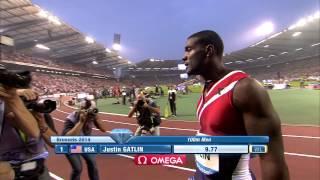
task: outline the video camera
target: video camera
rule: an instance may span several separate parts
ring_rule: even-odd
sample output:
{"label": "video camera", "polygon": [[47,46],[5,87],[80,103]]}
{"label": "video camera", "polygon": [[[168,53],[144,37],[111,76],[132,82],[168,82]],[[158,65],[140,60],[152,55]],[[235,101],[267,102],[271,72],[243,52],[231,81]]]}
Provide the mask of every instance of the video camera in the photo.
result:
{"label": "video camera", "polygon": [[88,116],[96,116],[97,115],[99,111],[98,108],[90,108],[86,110]]}
{"label": "video camera", "polygon": [[[0,65],[0,84],[13,88],[21,89],[25,88],[29,88],[32,79],[30,71],[23,71],[7,70],[4,66]],[[36,101],[27,101],[24,97],[20,97],[23,101],[27,109],[30,109],[37,112],[42,113],[50,113],[56,109],[56,102],[48,99],[44,99],[39,101],[35,100]]]}
{"label": "video camera", "polygon": [[21,97],[27,109],[30,109],[36,112],[43,113],[49,113],[53,112],[56,108],[57,104],[56,105],[56,101],[53,101],[49,99],[44,99],[37,101],[38,100],[32,101],[28,101],[23,97]]}
{"label": "video camera", "polygon": [[15,88],[28,88],[30,84],[32,79],[30,71],[19,71],[11,70],[9,71],[2,66],[0,66],[0,84],[10,87]]}

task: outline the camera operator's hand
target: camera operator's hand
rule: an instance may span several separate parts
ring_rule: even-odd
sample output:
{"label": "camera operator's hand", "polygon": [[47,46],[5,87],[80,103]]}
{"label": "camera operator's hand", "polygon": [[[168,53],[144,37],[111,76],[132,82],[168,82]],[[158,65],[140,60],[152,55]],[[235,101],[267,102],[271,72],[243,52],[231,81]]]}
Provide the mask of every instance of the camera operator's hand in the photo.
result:
{"label": "camera operator's hand", "polygon": [[138,101],[134,101],[133,103],[133,107],[136,108],[138,105]]}
{"label": "camera operator's hand", "polygon": [[80,111],[79,112],[79,118],[81,123],[85,123],[87,120],[87,112],[82,110]]}
{"label": "camera operator's hand", "polygon": [[25,106],[20,97],[18,96],[17,91],[15,88],[11,88],[3,86],[0,86],[0,97],[5,103],[5,109],[6,113],[12,113],[14,114],[13,118],[8,118],[8,120],[14,127],[19,129],[23,131],[24,133],[30,137],[38,138],[40,134],[39,130],[37,127],[37,122],[35,119]]}
{"label": "camera operator's hand", "polygon": [[151,130],[149,130],[151,134],[155,132],[155,128],[153,127],[151,128],[149,129]]}
{"label": "camera operator's hand", "polygon": [[38,94],[38,93],[31,89],[17,89],[17,95],[21,97],[24,97],[26,101],[30,101],[37,100],[39,95]]}
{"label": "camera operator's hand", "polygon": [[9,103],[10,102],[18,98],[19,98],[16,92],[16,89],[15,88],[11,88],[0,85],[0,98]]}
{"label": "camera operator's hand", "polygon": [[12,180],[16,178],[14,178],[15,176],[15,175],[14,171],[9,162],[4,161],[0,161],[0,179],[8,180]]}
{"label": "camera operator's hand", "polygon": [[33,111],[32,114],[35,118],[37,121],[39,127],[41,130],[41,127],[47,127],[47,125],[44,117],[42,113],[37,112]]}
{"label": "camera operator's hand", "polygon": [[144,108],[148,108],[149,106],[147,102],[144,102],[143,106]]}
{"label": "camera operator's hand", "polygon": [[45,141],[49,146],[54,147],[54,146],[51,142],[50,138],[52,137],[50,136],[55,136],[58,134],[50,128],[47,122],[44,114],[37,112],[33,111],[32,113],[33,115],[36,119],[38,123],[38,125],[41,135]]}

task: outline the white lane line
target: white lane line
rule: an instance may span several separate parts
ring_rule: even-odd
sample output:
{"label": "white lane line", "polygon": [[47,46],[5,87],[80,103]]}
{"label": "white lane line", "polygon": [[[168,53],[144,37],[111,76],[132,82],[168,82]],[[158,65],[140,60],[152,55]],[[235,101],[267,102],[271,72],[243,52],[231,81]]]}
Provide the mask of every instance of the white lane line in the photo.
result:
{"label": "white lane line", "polygon": [[[320,139],[320,137],[312,136],[306,136],[290,135],[283,135],[283,137],[296,138],[314,139]],[[197,132],[199,130],[193,129],[177,128],[176,128],[161,126],[160,129],[178,130],[185,131]],[[106,120],[102,119],[102,121],[107,122],[118,124],[121,124],[133,126],[137,126],[137,124],[121,122],[116,121]],[[70,113],[60,110],[56,110],[58,111],[65,114],[69,114]]]}
{"label": "white lane line", "polygon": [[51,172],[49,172],[49,174],[53,179],[58,180],[64,180],[64,179],[56,175]]}
{"label": "white lane line", "polygon": [[164,165],[162,166],[173,168],[182,170],[187,171],[196,172],[196,170],[194,169],[177,166],[171,165]]}
{"label": "white lane line", "polygon": [[[306,157],[315,158],[319,159],[320,157],[320,156],[316,155],[303,154],[295,153],[284,152],[284,154],[288,155],[297,156]],[[59,121],[59,122],[63,122],[65,121],[57,118],[52,117],[54,118],[52,119]],[[93,127],[94,130],[99,131],[98,129],[94,128]],[[126,156],[128,155],[124,155],[122,156]],[[109,133],[111,132],[109,131],[108,131]]]}
{"label": "white lane line", "polygon": [[284,154],[288,155],[295,156],[307,157],[320,159],[320,156],[316,155],[301,154],[297,153],[293,153],[285,152]]}
{"label": "white lane line", "polygon": [[283,123],[280,125],[284,126],[288,126],[299,127],[315,127],[320,128],[320,126],[319,125],[305,124],[287,124]]}
{"label": "white lane line", "polygon": [[312,136],[305,136],[291,135],[282,135],[285,137],[299,138],[303,138],[316,139],[320,139],[320,137]]}

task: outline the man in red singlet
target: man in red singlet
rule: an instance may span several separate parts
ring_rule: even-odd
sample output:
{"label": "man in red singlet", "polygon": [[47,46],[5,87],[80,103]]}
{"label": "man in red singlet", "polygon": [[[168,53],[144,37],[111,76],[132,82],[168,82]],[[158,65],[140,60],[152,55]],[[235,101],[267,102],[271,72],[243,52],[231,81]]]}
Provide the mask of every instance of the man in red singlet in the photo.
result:
{"label": "man in red singlet", "polygon": [[[223,55],[223,42],[218,33],[208,30],[195,33],[187,39],[183,60],[187,68],[188,75],[200,75],[205,81],[205,86],[202,95],[199,100],[197,108],[197,117],[201,125],[198,135],[224,136],[227,135],[260,135],[269,136],[268,153],[264,154],[260,156],[262,179],[267,180],[285,180],[289,179],[288,169],[285,161],[280,119],[274,109],[267,92],[257,81],[241,71],[228,69],[225,67],[222,59]],[[196,161],[197,169],[195,175],[195,179],[207,180],[208,179],[226,179],[245,180],[256,179],[249,168],[250,154],[225,156],[221,155],[196,155]]]}

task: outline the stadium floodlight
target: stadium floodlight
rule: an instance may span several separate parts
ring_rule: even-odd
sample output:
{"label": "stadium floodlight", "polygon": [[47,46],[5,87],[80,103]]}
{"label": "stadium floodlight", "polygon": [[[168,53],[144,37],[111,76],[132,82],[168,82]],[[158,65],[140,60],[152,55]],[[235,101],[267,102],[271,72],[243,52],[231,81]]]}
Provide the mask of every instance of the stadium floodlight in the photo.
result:
{"label": "stadium floodlight", "polygon": [[320,45],[320,43],[316,43],[311,45],[313,48],[313,46],[317,46]]}
{"label": "stadium floodlight", "polygon": [[86,42],[90,44],[94,43],[95,42],[93,38],[88,36],[86,36],[85,39]]}
{"label": "stadium floodlight", "polygon": [[62,24],[59,19],[55,16],[51,16],[51,14],[48,18],[49,22],[51,22],[55,24],[56,25],[61,25]]}
{"label": "stadium floodlight", "polygon": [[304,48],[297,48],[296,51],[299,51],[303,49]]}
{"label": "stadium floodlight", "polygon": [[108,48],[106,48],[105,51],[109,53],[111,53],[111,50]]}
{"label": "stadium floodlight", "polygon": [[42,44],[36,44],[35,48],[36,47],[40,49],[49,50],[50,50],[50,48]]}
{"label": "stadium floodlight", "polygon": [[264,36],[269,34],[273,32],[274,31],[274,27],[273,23],[268,21],[269,22],[266,22],[261,25],[255,29],[255,32],[257,36]]}
{"label": "stadium floodlight", "polygon": [[48,18],[49,14],[49,13],[41,9],[37,14],[39,16],[43,18]]}
{"label": "stadium floodlight", "polygon": [[241,64],[245,62],[242,61],[237,61],[234,63]]}
{"label": "stadium floodlight", "polygon": [[294,37],[299,36],[302,32],[296,32],[291,35]]}
{"label": "stadium floodlight", "polygon": [[182,73],[184,74],[180,74],[180,78],[183,79],[188,79],[188,74],[186,73]]}
{"label": "stadium floodlight", "polygon": [[313,17],[316,19],[319,19],[320,17],[320,11],[316,11],[318,12],[314,13]]}
{"label": "stadium floodlight", "polygon": [[114,50],[119,51],[120,51],[122,47],[121,46],[120,44],[114,43],[112,47],[113,47]]}
{"label": "stadium floodlight", "polygon": [[265,45],[264,48],[268,48],[269,46],[270,45]]}
{"label": "stadium floodlight", "polygon": [[307,22],[311,22],[315,19],[313,15],[311,15],[307,17]]}
{"label": "stadium floodlight", "polygon": [[283,33],[281,32],[274,34],[269,37],[268,39],[270,39],[278,36]]}
{"label": "stadium floodlight", "polygon": [[263,40],[255,44],[254,46],[258,45],[266,41],[266,39]]}
{"label": "stadium floodlight", "polygon": [[120,59],[122,59],[122,57],[120,56],[116,56]]}
{"label": "stadium floodlight", "polygon": [[307,22],[305,18],[301,18],[296,24],[296,26],[301,27],[305,26]]}
{"label": "stadium floodlight", "polygon": [[287,29],[291,30],[295,29],[297,27],[296,24],[294,24],[288,27],[290,28]]}
{"label": "stadium floodlight", "polygon": [[37,14],[39,17],[48,19],[48,21],[53,23],[57,25],[61,25],[62,24],[58,18],[58,17],[52,15],[48,12],[41,9],[40,9],[38,13]]}
{"label": "stadium floodlight", "polygon": [[281,53],[279,54],[281,55],[289,53],[287,52],[283,52]]}
{"label": "stadium floodlight", "polygon": [[96,61],[92,61],[92,64],[96,64],[95,65],[99,63]]}
{"label": "stadium floodlight", "polygon": [[178,64],[178,70],[186,70],[186,68],[185,64]]}

